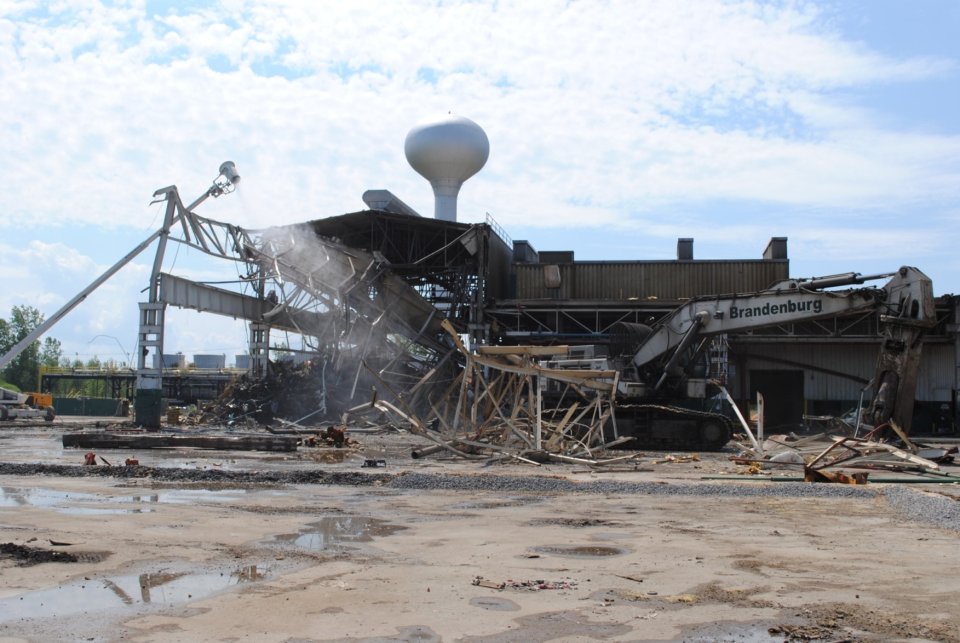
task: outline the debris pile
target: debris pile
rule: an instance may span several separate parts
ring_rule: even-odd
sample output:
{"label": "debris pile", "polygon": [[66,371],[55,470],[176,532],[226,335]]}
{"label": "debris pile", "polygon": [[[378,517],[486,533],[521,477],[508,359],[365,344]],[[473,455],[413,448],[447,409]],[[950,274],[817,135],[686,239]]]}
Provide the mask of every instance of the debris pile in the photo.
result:
{"label": "debris pile", "polygon": [[532,591],[547,590],[571,590],[577,588],[578,582],[570,579],[565,579],[556,581],[540,580],[516,580],[510,579],[500,582],[496,581],[492,581],[481,576],[477,576],[472,581],[471,585],[501,590],[507,588]]}
{"label": "debris pile", "polygon": [[[265,277],[275,283],[278,289],[268,298],[275,306],[263,316],[273,326],[297,333],[304,339],[304,350],[317,355],[307,391],[291,392],[291,396],[310,393],[307,400],[319,414],[333,419],[356,404],[355,400],[373,386],[405,391],[415,386],[425,373],[438,374],[457,366],[446,362],[452,346],[441,328],[442,313],[395,273],[382,255],[347,246],[336,239],[320,236],[307,226],[265,230],[249,252],[261,266]],[[434,384],[443,385],[441,377],[432,379]]]}
{"label": "debris pile", "polygon": [[[914,474],[935,480],[960,481],[960,477],[943,471],[940,465],[953,462],[958,447],[942,448],[930,447],[913,442],[894,421],[875,428],[862,437],[829,435],[824,433],[799,438],[796,434],[772,436],[760,443],[750,436],[750,441],[740,441],[740,455],[730,459],[749,468],[746,472],[755,475],[766,473],[773,468],[794,468],[802,471],[804,480],[810,482],[831,482],[849,484],[867,484],[870,471],[879,471]],[[896,441],[889,441],[881,437],[889,433],[896,436]]]}
{"label": "debris pile", "polygon": [[228,385],[221,396],[205,407],[199,421],[201,423],[217,423],[232,426],[238,424],[269,424],[276,418],[297,421],[312,415],[325,404],[325,392],[322,363],[310,361],[301,364],[279,361],[270,363],[266,376],[262,378],[253,377],[247,374],[242,375]]}
{"label": "debris pile", "polygon": [[[49,562],[69,563],[78,562],[79,558],[75,555],[67,552],[51,550],[8,542],[6,543],[0,543],[0,558],[8,558],[16,560],[19,566],[26,566]],[[52,540],[50,544],[55,544]]]}
{"label": "debris pile", "polygon": [[[605,449],[625,444],[630,438],[618,437],[613,414],[617,371],[560,369],[544,367],[537,359],[568,354],[567,346],[481,346],[474,353],[465,347],[448,321],[442,323],[465,366],[445,388],[435,387],[415,405],[412,400],[420,385],[428,383],[433,372],[429,373],[407,394],[395,395],[395,401],[376,400],[351,410],[350,416],[357,417],[372,409],[387,413],[408,424],[411,430],[432,439],[436,445],[413,452],[415,459],[442,451],[469,459],[489,459],[493,461],[520,461],[536,465],[547,461],[596,466],[633,459],[636,454],[600,460],[596,456]],[[421,415],[415,407],[429,407],[429,412]]]}
{"label": "debris pile", "polygon": [[[387,422],[433,439],[437,450],[468,458],[490,458],[530,462],[553,461],[597,465],[596,452],[628,441],[618,436],[613,414],[613,394],[618,379],[615,371],[546,369],[537,360],[568,353],[566,347],[482,347],[473,353],[463,346],[457,331],[441,312],[392,272],[384,258],[295,227],[266,231],[246,250],[279,289],[268,299],[276,306],[264,315],[274,326],[294,330],[312,342],[317,359],[299,366],[271,362],[264,378],[241,377],[206,412],[201,421],[231,425],[267,425],[276,422],[299,430],[331,422],[362,421],[375,413],[380,427]],[[370,391],[369,402],[359,402]]]}

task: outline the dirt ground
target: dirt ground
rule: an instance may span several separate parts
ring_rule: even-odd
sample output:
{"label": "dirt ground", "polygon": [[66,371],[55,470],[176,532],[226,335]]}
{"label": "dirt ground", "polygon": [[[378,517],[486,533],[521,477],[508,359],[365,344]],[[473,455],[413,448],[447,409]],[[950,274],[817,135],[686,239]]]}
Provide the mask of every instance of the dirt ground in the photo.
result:
{"label": "dirt ground", "polygon": [[[960,641],[960,533],[902,519],[879,493],[847,497],[752,496],[735,493],[745,483],[730,481],[731,494],[715,495],[401,489],[382,482],[362,485],[242,483],[195,480],[171,482],[152,477],[80,477],[0,474],[0,569],[0,641],[553,641]],[[161,467],[200,471],[278,471],[306,469],[398,475],[413,471],[451,476],[549,476],[576,481],[654,482],[667,488],[703,484],[702,476],[738,472],[726,454],[703,455],[700,462],[653,464],[666,454],[646,454],[639,467],[604,473],[569,465],[493,465],[433,457],[412,461],[409,450],[421,441],[407,434],[359,434],[354,450],[302,449],[290,454],[164,450],[99,453],[115,465],[136,456],[144,473]],[[84,452],[58,446],[63,427],[0,429],[1,462],[81,465]],[[912,490],[960,496],[955,486],[913,484]],[[367,459],[384,459],[387,467],[362,468]]]}

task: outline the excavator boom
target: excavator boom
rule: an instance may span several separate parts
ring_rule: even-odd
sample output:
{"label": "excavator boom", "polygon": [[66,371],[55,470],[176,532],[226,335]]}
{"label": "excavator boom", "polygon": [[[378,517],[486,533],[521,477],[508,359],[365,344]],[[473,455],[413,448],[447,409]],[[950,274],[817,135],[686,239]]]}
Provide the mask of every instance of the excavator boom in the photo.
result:
{"label": "excavator boom", "polygon": [[[685,373],[683,365],[696,362],[689,356],[702,350],[709,337],[726,333],[730,334],[774,326],[873,311],[878,312],[881,344],[874,381],[875,394],[867,415],[867,421],[876,426],[892,421],[909,432],[924,332],[936,323],[932,281],[918,269],[905,266],[893,273],[864,277],[854,273],[802,280],[794,279],[780,282],[761,292],[746,294],[718,295],[693,299],[675,310],[651,328],[643,327],[642,333],[636,334],[639,344],[632,356],[632,365],[647,376],[646,385],[657,393],[672,376],[675,382],[683,382]],[[862,286],[841,290],[825,290],[841,286],[856,285],[885,278],[890,279],[882,286]]]}

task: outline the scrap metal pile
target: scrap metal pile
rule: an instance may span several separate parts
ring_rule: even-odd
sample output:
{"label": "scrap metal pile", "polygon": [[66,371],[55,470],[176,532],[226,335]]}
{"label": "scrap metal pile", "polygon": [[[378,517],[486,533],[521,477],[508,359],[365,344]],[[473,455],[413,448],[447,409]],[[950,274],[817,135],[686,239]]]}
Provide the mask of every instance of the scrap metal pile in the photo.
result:
{"label": "scrap metal pile", "polygon": [[262,377],[242,377],[211,407],[211,421],[228,421],[246,416],[267,424],[275,417],[295,422],[326,423],[338,419],[374,388],[409,391],[427,372],[437,376],[432,383],[439,386],[444,378],[452,379],[455,366],[445,359],[453,349],[441,328],[442,315],[403,280],[394,274],[384,258],[316,234],[307,226],[293,226],[262,231],[246,249],[247,258],[260,266],[264,281],[274,286],[266,298],[274,307],[263,315],[266,323],[283,321],[284,330],[294,330],[305,346],[290,353],[307,359],[298,366],[282,360],[270,362]]}
{"label": "scrap metal pile", "polygon": [[200,423],[216,423],[229,425],[254,423],[268,425],[276,418],[302,421],[318,414],[317,410],[326,405],[326,399],[323,376],[325,364],[321,361],[308,361],[302,364],[281,361],[271,363],[265,378],[256,378],[245,374],[231,382],[220,397],[203,408]]}

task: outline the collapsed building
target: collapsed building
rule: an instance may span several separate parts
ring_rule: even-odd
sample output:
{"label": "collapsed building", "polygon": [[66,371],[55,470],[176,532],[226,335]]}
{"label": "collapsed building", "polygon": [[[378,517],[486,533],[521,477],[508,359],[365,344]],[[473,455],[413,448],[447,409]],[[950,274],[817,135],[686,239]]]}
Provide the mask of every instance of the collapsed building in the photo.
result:
{"label": "collapsed building", "polygon": [[[452,115],[414,128],[407,139],[406,152],[412,166],[430,181],[436,195],[434,219],[422,216],[386,190],[370,190],[362,196],[369,209],[255,232],[199,216],[193,211],[202,200],[229,192],[239,178],[232,163],[225,163],[209,191],[186,207],[173,186],[155,193],[167,206],[164,227],[147,241],[160,240],[147,300],[141,304],[135,411],[139,424],[158,427],[164,402],[163,335],[165,307],[177,306],[249,321],[249,379],[264,380],[276,373],[270,332],[294,333],[303,339],[299,357],[308,362],[306,398],[286,415],[293,420],[339,421],[346,413],[379,400],[411,421],[454,429],[470,417],[475,434],[483,425],[483,418],[502,414],[506,398],[526,396],[527,428],[542,421],[530,392],[546,388],[532,377],[560,377],[540,370],[543,359],[577,358],[583,374],[565,373],[560,382],[582,397],[584,387],[599,398],[582,434],[608,422],[612,413],[603,411],[617,390],[602,383],[619,377],[588,361],[608,355],[624,338],[623,328],[648,328],[690,300],[732,293],[757,293],[790,279],[786,237],[773,237],[757,259],[707,260],[694,258],[693,238],[678,239],[676,260],[576,261],[574,251],[537,251],[532,241],[513,241],[488,214],[483,223],[457,222],[456,197],[462,183],[484,166],[489,150],[486,134],[472,121]],[[881,338],[877,310],[865,310],[843,315],[795,319],[712,338],[702,351],[709,377],[723,382],[736,404],[745,411],[761,392],[769,425],[794,425],[809,417],[844,413],[868,394]],[[958,300],[940,296],[925,322],[913,425],[920,432],[953,427],[960,379],[960,339],[957,334]],[[173,240],[246,267],[242,288],[229,291],[159,271],[166,241]],[[257,394],[247,401],[260,413],[280,411],[276,396]],[[553,422],[563,430],[580,415],[562,413]],[[505,375],[481,386],[476,382],[492,369]],[[504,420],[520,435],[518,414]],[[487,371],[471,370],[480,362]],[[490,384],[511,388],[509,394]],[[486,411],[477,405],[486,397]]]}

